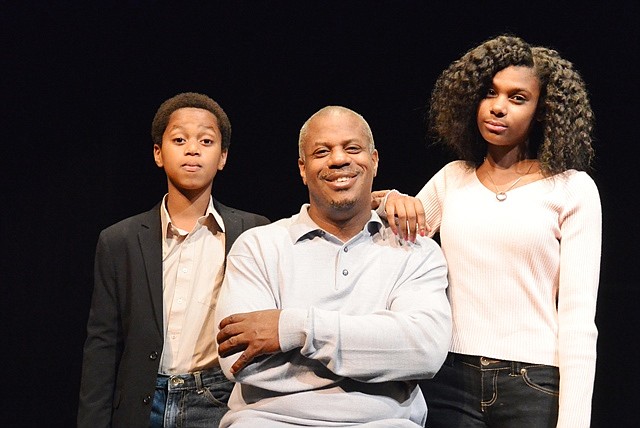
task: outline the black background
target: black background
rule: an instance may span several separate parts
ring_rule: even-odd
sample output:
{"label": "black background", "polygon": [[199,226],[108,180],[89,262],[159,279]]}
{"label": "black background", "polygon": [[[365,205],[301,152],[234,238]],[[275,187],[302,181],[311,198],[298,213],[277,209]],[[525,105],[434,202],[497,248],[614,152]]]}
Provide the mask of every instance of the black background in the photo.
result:
{"label": "black background", "polygon": [[637,403],[635,360],[638,290],[638,135],[638,1],[566,2],[288,1],[163,2],[159,1],[48,2],[0,0],[0,121],[2,133],[1,283],[4,368],[0,422],[4,426],[74,426],[82,351],[92,285],[93,254],[99,230],[121,219],[148,209],[160,200],[166,189],[165,177],[153,162],[149,126],[159,103],[181,91],[198,91],[210,95],[226,109],[234,128],[227,169],[216,178],[213,194],[225,204],[263,214],[274,220],[294,213],[308,197],[297,172],[297,132],[305,119],[324,105],[341,104],[360,112],[370,122],[382,162],[374,188],[396,188],[414,195],[449,157],[426,143],[423,118],[430,90],[440,71],[468,49],[497,34],[511,31],[533,44],[551,46],[577,65],[588,85],[596,118],[596,170],[593,176],[600,190],[604,215],[602,271],[597,317],[600,332],[593,412],[594,427],[633,426],[630,403]]}

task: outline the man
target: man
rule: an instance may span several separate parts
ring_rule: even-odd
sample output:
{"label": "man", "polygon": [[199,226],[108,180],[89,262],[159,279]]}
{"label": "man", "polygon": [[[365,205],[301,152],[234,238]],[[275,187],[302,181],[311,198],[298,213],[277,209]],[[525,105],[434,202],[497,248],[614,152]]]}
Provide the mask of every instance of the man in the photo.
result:
{"label": "man", "polygon": [[232,385],[220,371],[214,335],[213,312],[224,271],[225,255],[239,233],[251,227],[268,223],[267,218],[224,206],[211,197],[214,177],[225,166],[230,143],[231,127],[228,117],[217,103],[205,95],[194,93],[183,93],[167,100],[159,107],[152,124],[155,163],[165,170],[169,190],[162,202],[149,211],[126,219],[102,231],[97,245],[95,265],[95,282],[85,346],[78,417],[78,427],[215,427],[227,409],[226,404]]}
{"label": "man", "polygon": [[427,407],[415,379],[433,377],[445,359],[451,336],[451,315],[445,292],[447,281],[446,263],[440,249],[432,239],[418,236],[414,243],[399,240],[370,208],[372,183],[378,167],[378,155],[369,126],[360,115],[344,107],[328,106],[315,113],[302,127],[299,140],[300,158],[298,162],[301,176],[308,188],[310,203],[303,205],[298,214],[268,226],[253,229],[240,236],[229,253],[227,271],[216,310],[220,363],[225,374],[236,381],[229,403],[230,410],[221,422],[221,427],[341,426],[394,427],[415,427],[424,425]]}

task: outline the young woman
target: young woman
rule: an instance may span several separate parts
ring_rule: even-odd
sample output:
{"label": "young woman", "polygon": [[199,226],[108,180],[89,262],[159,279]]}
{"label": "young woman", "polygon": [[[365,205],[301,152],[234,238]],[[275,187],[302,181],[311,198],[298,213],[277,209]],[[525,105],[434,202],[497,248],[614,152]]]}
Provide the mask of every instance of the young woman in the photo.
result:
{"label": "young woman", "polygon": [[452,306],[454,327],[449,357],[435,379],[421,383],[429,408],[427,427],[587,427],[590,423],[592,393],[595,371],[597,330],[594,322],[599,274],[601,243],[601,210],[598,189],[587,173],[593,157],[592,138],[593,115],[583,81],[571,63],[549,48],[533,47],[518,37],[498,36],[470,50],[441,74],[432,93],[429,117],[430,130],[438,141],[455,151],[460,160],[448,164],[429,181],[414,199],[396,192],[373,192],[374,206],[381,201],[388,218],[397,218],[396,232],[410,240],[417,233],[438,233],[449,267],[448,296]]}

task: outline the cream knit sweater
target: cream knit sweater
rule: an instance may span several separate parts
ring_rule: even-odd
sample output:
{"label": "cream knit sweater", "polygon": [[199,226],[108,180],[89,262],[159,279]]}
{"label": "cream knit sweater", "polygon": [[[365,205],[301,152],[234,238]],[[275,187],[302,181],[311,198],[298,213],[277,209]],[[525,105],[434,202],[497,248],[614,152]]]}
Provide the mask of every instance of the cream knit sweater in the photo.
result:
{"label": "cream knit sweater", "polygon": [[500,202],[495,197],[495,193],[481,184],[474,170],[467,169],[462,161],[456,161],[447,165],[434,176],[416,196],[423,204],[434,233],[440,231],[441,244],[449,267],[449,298],[452,306],[453,326],[452,352],[557,366],[560,370],[560,410],[558,427],[589,427],[596,357],[597,330],[594,322],[599,276],[601,245],[601,212],[599,194],[594,182],[586,173],[573,170],[509,190],[507,200]]}

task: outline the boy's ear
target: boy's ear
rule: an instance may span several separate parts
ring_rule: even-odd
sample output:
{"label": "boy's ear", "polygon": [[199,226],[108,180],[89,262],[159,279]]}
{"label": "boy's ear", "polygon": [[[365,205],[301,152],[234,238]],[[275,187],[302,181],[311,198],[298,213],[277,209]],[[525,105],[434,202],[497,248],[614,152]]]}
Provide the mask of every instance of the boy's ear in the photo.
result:
{"label": "boy's ear", "polygon": [[219,158],[219,160],[217,169],[220,171],[223,170],[226,164],[228,155],[228,149],[226,149],[221,152],[220,160]]}
{"label": "boy's ear", "polygon": [[154,159],[157,166],[161,168],[163,167],[163,162],[162,155],[161,146],[157,144],[154,144],[154,149],[153,147],[154,153]]}

